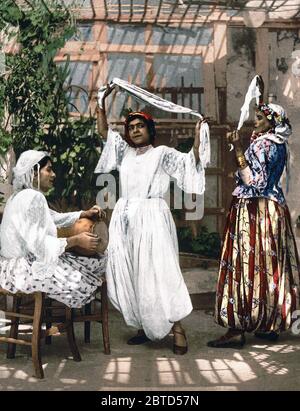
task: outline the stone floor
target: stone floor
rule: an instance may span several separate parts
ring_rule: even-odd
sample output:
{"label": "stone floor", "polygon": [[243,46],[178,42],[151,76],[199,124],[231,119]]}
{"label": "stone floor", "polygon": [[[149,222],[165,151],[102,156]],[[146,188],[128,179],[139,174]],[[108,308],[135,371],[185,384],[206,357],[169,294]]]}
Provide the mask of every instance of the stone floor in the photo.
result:
{"label": "stone floor", "polygon": [[43,345],[42,356],[45,375],[45,380],[38,380],[32,376],[32,366],[28,347],[18,347],[16,359],[7,360],[5,356],[5,344],[0,344],[0,391],[12,391],[23,390],[38,391],[51,390],[60,391],[77,390],[81,391],[92,390],[100,391],[109,390],[117,391],[124,390],[178,390],[182,391],[189,390],[300,390],[300,337],[289,333],[282,335],[278,342],[268,345],[251,336],[247,337],[247,344],[242,350],[226,349],[213,349],[206,346],[208,340],[220,334],[223,330],[214,324],[210,311],[196,310],[183,322],[189,336],[189,352],[184,356],[175,356],[172,351],[172,337],[168,336],[161,342],[153,342],[140,346],[127,346],[126,341],[134,332],[127,327],[119,313],[111,308],[110,313],[111,355],[104,355],[102,351],[102,340],[100,324],[94,323],[92,329],[92,340],[90,344],[84,344],[82,336],[83,324],[76,324],[77,341],[82,357],[82,363],[72,362],[64,335],[54,338],[51,346]]}

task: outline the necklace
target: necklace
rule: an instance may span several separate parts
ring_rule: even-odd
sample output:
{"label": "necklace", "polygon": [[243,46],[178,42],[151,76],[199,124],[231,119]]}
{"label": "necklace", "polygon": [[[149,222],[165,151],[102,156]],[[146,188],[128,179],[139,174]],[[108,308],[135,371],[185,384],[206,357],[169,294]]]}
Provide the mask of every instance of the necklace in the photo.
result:
{"label": "necklace", "polygon": [[136,150],[136,155],[140,155],[143,154],[151,148],[152,148],[152,145],[146,145],[148,146],[137,147]]}

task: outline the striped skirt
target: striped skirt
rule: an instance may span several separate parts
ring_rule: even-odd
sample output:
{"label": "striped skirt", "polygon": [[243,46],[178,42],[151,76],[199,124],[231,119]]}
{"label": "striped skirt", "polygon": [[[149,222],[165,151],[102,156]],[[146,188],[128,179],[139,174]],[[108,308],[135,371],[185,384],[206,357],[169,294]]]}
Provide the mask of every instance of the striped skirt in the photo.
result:
{"label": "striped skirt", "polygon": [[228,216],[224,234],[216,296],[215,320],[218,324],[225,327],[246,331],[280,331],[287,330],[292,325],[292,313],[299,308],[299,283],[300,271],[299,260],[288,207],[265,198],[257,198],[239,199],[234,196]]}

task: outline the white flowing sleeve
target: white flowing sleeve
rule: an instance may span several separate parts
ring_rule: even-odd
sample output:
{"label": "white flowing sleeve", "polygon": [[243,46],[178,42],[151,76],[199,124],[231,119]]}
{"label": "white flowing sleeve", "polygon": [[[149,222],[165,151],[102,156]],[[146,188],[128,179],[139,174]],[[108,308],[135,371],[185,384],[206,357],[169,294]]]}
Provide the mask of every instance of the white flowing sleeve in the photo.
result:
{"label": "white flowing sleeve", "polygon": [[68,227],[72,226],[80,217],[82,211],[71,212],[65,213],[59,213],[51,209],[49,209],[51,217],[52,217],[54,223],[57,228]]}
{"label": "white flowing sleeve", "polygon": [[121,136],[118,132],[109,129],[107,139],[103,150],[98,163],[94,172],[97,173],[107,173],[113,170],[118,169],[121,164],[125,151],[129,146],[125,140]]}
{"label": "white flowing sleeve", "polygon": [[205,170],[202,164],[201,159],[196,166],[196,160],[194,154],[193,149],[188,153],[182,153],[175,149],[166,147],[166,149],[163,155],[162,164],[163,169],[168,175],[176,179],[178,187],[184,191],[188,193],[203,194],[205,190]]}
{"label": "white flowing sleeve", "polygon": [[23,217],[23,221],[20,225],[19,230],[19,234],[23,243],[24,248],[36,258],[32,265],[32,270],[34,278],[40,278],[38,279],[49,277],[53,271],[53,266],[57,264],[59,256],[64,252],[68,241],[64,238],[57,239],[55,227],[53,223],[45,197],[41,193],[36,192],[29,203],[29,207],[26,208]]}

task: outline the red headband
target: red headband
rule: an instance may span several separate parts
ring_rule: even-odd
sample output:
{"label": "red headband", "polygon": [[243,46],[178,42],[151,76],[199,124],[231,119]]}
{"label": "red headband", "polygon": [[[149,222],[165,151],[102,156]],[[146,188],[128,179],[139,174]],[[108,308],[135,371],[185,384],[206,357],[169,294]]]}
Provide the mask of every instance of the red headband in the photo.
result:
{"label": "red headband", "polygon": [[128,124],[130,120],[131,122],[131,117],[139,116],[140,117],[144,118],[148,121],[154,121],[151,115],[144,112],[130,112],[125,120],[125,128]]}

